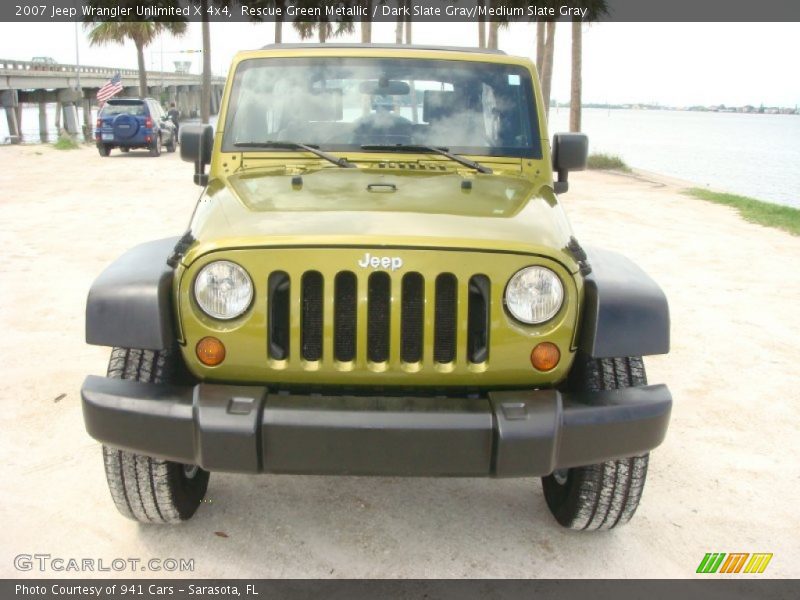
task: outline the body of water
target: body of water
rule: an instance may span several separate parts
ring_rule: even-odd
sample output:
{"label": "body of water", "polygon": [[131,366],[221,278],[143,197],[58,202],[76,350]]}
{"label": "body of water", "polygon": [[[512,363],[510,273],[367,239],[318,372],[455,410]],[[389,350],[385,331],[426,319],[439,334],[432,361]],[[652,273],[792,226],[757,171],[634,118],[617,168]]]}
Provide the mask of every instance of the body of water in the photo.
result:
{"label": "body of water", "polygon": [[[800,115],[776,115],[677,111],[584,109],[582,131],[588,135],[590,152],[617,154],[630,166],[686,180],[696,184],[772,202],[800,208]],[[549,132],[568,131],[569,109],[551,109]]]}
{"label": "body of water", "polygon": [[[589,135],[591,151],[618,155],[631,166],[682,179],[704,186],[800,208],[800,116],[646,110],[628,110],[584,109],[582,130]],[[39,142],[38,121],[38,106],[27,106],[23,108],[22,129],[25,143]],[[568,109],[551,109],[549,132],[568,131]],[[55,104],[49,104],[47,108],[51,142],[56,139],[55,120]],[[5,114],[0,119],[0,142],[6,142],[8,134]]]}

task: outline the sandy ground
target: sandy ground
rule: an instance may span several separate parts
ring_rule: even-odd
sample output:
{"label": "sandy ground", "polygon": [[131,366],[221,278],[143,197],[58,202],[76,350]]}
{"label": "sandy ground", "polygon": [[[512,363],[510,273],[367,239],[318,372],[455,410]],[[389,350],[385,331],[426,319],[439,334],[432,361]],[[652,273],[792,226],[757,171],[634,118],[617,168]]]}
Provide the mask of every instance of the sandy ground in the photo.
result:
{"label": "sandy ground", "polygon": [[[28,576],[13,569],[14,555],[43,553],[65,558],[192,558],[199,577],[691,577],[705,552],[774,552],[766,577],[800,577],[798,499],[800,495],[800,370],[798,366],[800,279],[797,275],[800,238],[744,222],[731,210],[680,195],[677,186],[624,175],[587,173],[575,175],[565,202],[580,241],[624,252],[638,261],[665,289],[672,305],[672,354],[645,360],[651,382],[668,382],[676,401],[666,443],[654,452],[643,503],[630,525],[612,532],[584,534],[561,530],[548,514],[537,480],[414,479],[212,475],[207,502],[192,521],[180,527],[141,526],[118,515],[106,489],[99,447],[83,430],[78,387],[86,374],[104,374],[109,350],[83,344],[84,300],[93,278],[114,258],[136,243],[184,231],[199,190],[191,183],[191,167],[170,154],[155,160],[139,152],[102,159],[91,149],[61,153],[46,147],[1,147],[0,176],[0,321],[4,359],[0,381],[0,576]],[[125,570],[123,576],[149,575]]]}

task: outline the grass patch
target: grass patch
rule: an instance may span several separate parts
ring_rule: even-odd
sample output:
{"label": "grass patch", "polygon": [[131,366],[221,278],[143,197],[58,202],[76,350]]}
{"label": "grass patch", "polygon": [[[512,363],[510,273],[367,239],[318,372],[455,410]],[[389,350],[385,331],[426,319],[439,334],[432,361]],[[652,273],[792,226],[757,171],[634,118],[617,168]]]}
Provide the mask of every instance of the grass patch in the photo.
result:
{"label": "grass patch", "polygon": [[684,192],[693,197],[735,208],[745,220],[762,225],[773,227],[786,231],[794,235],[800,235],[800,209],[766,202],[747,197],[724,193],[714,192],[701,188],[691,188]]}
{"label": "grass patch", "polygon": [[69,134],[63,133],[53,145],[55,149],[62,150],[70,150],[79,148],[79,145]]}
{"label": "grass patch", "polygon": [[619,170],[625,172],[630,172],[631,168],[617,155],[612,155],[601,153],[593,153],[588,156],[588,161],[587,165],[589,169],[604,170]]}

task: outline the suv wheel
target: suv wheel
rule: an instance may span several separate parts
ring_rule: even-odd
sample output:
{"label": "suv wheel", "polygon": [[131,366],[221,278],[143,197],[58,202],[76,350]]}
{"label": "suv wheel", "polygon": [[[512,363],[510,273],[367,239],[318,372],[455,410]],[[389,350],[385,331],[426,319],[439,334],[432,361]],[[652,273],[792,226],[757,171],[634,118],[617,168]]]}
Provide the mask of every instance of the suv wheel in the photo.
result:
{"label": "suv wheel", "polygon": [[97,147],[99,153],[101,157],[108,157],[110,154],[111,149],[109,145],[105,144],[98,144]]}
{"label": "suv wheel", "polygon": [[[541,480],[547,506],[559,524],[567,528],[579,530],[610,529],[628,522],[636,511],[643,491],[648,465],[649,454],[608,461],[598,464],[559,470]],[[641,357],[633,357],[596,360],[578,356],[567,383],[567,387],[575,391],[593,391],[631,387],[646,385],[646,375]]]}
{"label": "suv wheel", "polygon": [[[177,463],[110,447],[103,446],[103,456],[107,481],[112,498],[119,512],[129,518],[145,523],[177,523],[189,519],[196,511],[205,495],[209,479],[209,473],[199,467]],[[107,377],[157,383],[177,383],[180,365],[178,353],[173,352],[114,348],[110,358]]]}
{"label": "suv wheel", "polygon": [[153,139],[150,146],[150,155],[155,157],[160,156],[162,148],[162,143],[161,138],[159,133]]}

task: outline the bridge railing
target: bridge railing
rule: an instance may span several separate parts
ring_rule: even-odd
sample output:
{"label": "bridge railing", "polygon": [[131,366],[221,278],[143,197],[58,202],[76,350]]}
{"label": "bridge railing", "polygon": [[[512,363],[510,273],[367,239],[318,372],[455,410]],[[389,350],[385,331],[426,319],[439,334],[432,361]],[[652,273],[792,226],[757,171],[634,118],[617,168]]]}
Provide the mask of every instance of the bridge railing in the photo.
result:
{"label": "bridge railing", "polygon": [[[118,72],[123,76],[138,77],[138,69],[124,69],[109,67],[52,63],[3,59],[0,58],[0,71],[10,71],[32,73],[42,73],[71,75],[76,73],[95,75],[106,75],[110,78]],[[198,79],[200,75],[187,73],[152,71],[148,70],[147,73],[150,78],[158,77],[179,78],[194,81]],[[223,77],[215,76],[211,79],[216,83],[223,81]]]}

